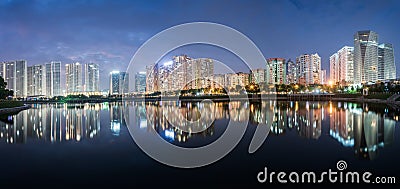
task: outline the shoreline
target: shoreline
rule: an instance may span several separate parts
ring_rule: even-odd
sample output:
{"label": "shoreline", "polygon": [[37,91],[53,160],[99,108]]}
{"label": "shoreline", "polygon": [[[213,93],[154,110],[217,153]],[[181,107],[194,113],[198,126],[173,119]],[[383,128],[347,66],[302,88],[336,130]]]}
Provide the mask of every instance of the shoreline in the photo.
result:
{"label": "shoreline", "polygon": [[233,95],[229,96],[225,95],[217,96],[202,96],[194,97],[190,96],[170,97],[133,97],[122,99],[123,98],[103,99],[80,99],[65,101],[52,101],[46,100],[24,101],[20,101],[27,104],[62,104],[67,103],[71,104],[82,103],[93,103],[116,102],[120,102],[124,101],[133,102],[146,102],[169,101],[175,101],[178,99],[183,102],[197,102],[205,100],[210,100],[218,102],[231,101],[243,101],[248,100],[251,102],[258,102],[262,100],[292,101],[345,101],[363,103],[378,103],[389,104],[398,108],[400,108],[400,101],[396,101],[385,99],[373,99],[365,98],[361,96],[343,97],[337,97],[333,94],[309,95],[266,95]]}
{"label": "shoreline", "polygon": [[22,105],[24,106],[20,106],[9,108],[1,108],[0,111],[0,115],[11,114],[16,114],[20,112],[21,111],[28,109],[32,108],[31,107],[27,105]]}

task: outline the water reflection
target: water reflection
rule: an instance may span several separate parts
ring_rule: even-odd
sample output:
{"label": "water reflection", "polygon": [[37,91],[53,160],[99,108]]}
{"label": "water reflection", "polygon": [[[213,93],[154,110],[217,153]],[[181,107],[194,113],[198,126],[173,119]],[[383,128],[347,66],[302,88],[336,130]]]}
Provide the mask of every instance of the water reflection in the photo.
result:
{"label": "water reflection", "polygon": [[100,132],[100,117],[99,112],[102,104],[84,104],[80,105],[60,104],[37,104],[32,106],[32,108],[21,112],[16,115],[7,116],[6,120],[0,121],[0,140],[5,139],[6,143],[12,144],[13,143],[25,143],[29,140],[49,141],[51,142],[74,141],[79,142],[85,137],[90,139],[96,137]]}
{"label": "water reflection", "polygon": [[[287,102],[265,101],[261,103],[251,103],[243,101],[235,101],[233,102],[217,102],[205,105],[199,102],[134,102],[126,104],[120,103],[74,104],[38,104],[27,110],[23,111],[16,115],[0,117],[0,143],[14,144],[12,143],[43,142],[59,143],[64,142],[80,142],[86,139],[90,140],[99,137],[101,129],[106,129],[106,135],[113,136],[121,136],[122,128],[126,126],[126,121],[132,120],[135,125],[147,133],[155,132],[168,141],[183,144],[193,142],[197,144],[204,144],[216,139],[224,132],[229,121],[242,122],[245,126],[248,121],[253,129],[258,123],[271,124],[270,137],[284,137],[288,140],[295,140],[292,134],[300,138],[308,139],[318,142],[326,136],[332,139],[332,143],[340,144],[345,148],[352,148],[356,156],[362,159],[375,159],[381,149],[394,143],[395,124],[398,119],[398,113],[389,109],[385,106],[339,102]],[[202,119],[208,124],[196,123],[195,126],[205,130],[201,132],[184,131],[171,125],[171,122],[178,124],[182,127],[186,127],[187,122],[180,122],[179,115],[190,121]],[[134,117],[124,116],[124,107],[129,106],[128,110],[133,110]],[[102,118],[100,119],[101,112],[104,112]],[[167,120],[165,116],[170,116]]]}
{"label": "water reflection", "polygon": [[[299,137],[308,139],[317,140],[321,137],[321,133],[326,132],[331,137],[345,147],[354,148],[355,155],[361,158],[370,159],[377,158],[378,149],[393,143],[395,126],[397,117],[395,113],[389,113],[386,107],[382,108],[378,108],[369,107],[367,104],[361,105],[353,103],[339,102],[285,102],[267,101],[260,103],[253,103],[237,101],[233,102],[220,102],[213,104],[212,111],[205,111],[203,116],[198,114],[201,108],[200,103],[182,102],[170,103],[168,108],[163,108],[162,103],[153,103],[135,102],[133,106],[135,110],[135,122],[137,126],[148,131],[152,131],[152,127],[161,136],[165,139],[170,141],[187,142],[193,136],[201,135],[205,138],[212,136],[215,132],[215,127],[224,127],[227,125],[215,124],[217,120],[228,120],[242,122],[250,121],[251,126],[260,123],[267,123],[269,119],[272,122],[270,135],[277,136],[283,136],[288,132],[295,132]],[[196,120],[201,116],[217,119],[204,132],[200,133],[185,132],[176,127],[172,127],[169,121],[164,115],[168,115],[171,113],[162,111],[180,112],[187,120]],[[180,111],[170,110],[174,108]],[[173,122],[179,122],[179,120],[173,120]],[[173,119],[179,116],[172,116]],[[249,119],[245,117],[249,114]]]}
{"label": "water reflection", "polygon": [[330,103],[330,114],[331,118],[330,123],[330,135],[344,146],[349,147],[353,147],[356,155],[361,158],[370,159],[374,159],[377,157],[378,149],[381,147],[387,146],[392,144],[394,140],[394,133],[396,122],[391,118],[392,117],[385,108],[384,113],[376,113],[368,110],[370,109],[367,104],[361,105],[364,106],[359,108],[357,104],[347,103],[338,103],[338,107],[333,107]]}

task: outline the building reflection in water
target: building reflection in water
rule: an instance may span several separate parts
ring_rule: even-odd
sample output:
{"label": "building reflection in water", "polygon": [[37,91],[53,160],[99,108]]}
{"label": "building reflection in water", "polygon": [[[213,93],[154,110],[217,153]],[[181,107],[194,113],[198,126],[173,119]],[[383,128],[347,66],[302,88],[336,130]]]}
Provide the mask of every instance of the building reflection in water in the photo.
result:
{"label": "building reflection in water", "polygon": [[121,102],[115,102],[109,104],[110,122],[110,128],[113,135],[118,136],[120,135],[121,126],[126,125],[123,113],[123,103]]}
{"label": "building reflection in water", "polygon": [[[185,132],[176,127],[172,127],[168,120],[162,115],[170,115],[162,111],[169,111],[174,113],[179,112],[188,120],[197,120],[201,116],[208,118],[215,118],[215,120],[227,120],[242,122],[250,121],[251,125],[271,122],[271,126],[270,135],[280,136],[292,130],[297,132],[298,136],[308,139],[317,140],[321,137],[323,129],[334,139],[342,145],[346,147],[353,147],[357,156],[362,158],[373,159],[377,156],[378,148],[393,144],[396,119],[396,115],[388,115],[388,109],[371,111],[367,104],[361,105],[353,103],[339,102],[287,102],[265,101],[261,103],[252,103],[241,101],[233,102],[218,102],[214,103],[211,111],[205,111],[205,115],[199,115],[200,109],[199,103],[185,102],[175,102],[168,104],[169,108],[163,108],[162,103],[134,102],[133,106],[135,110],[135,125],[150,132],[154,129],[161,136],[166,139],[181,142],[185,142],[195,135],[210,136],[214,133],[215,121],[204,132],[198,133]],[[178,109],[180,111],[173,111],[172,108]],[[179,120],[173,120],[173,122],[179,122]],[[179,116],[169,116],[175,118]]]}
{"label": "building reflection in water", "polygon": [[367,104],[359,105],[352,103],[341,103],[339,102],[335,108],[330,102],[330,135],[338,141],[344,146],[349,147],[353,147],[356,155],[361,158],[366,159],[374,159],[377,157],[379,148],[393,144],[394,139],[394,132],[396,123],[388,113],[388,109],[384,109],[384,113],[371,111]]}
{"label": "building reflection in water", "polygon": [[79,104],[73,105],[69,104],[34,104],[31,109],[22,111],[16,115],[8,116],[7,118],[0,121],[0,140],[5,139],[6,143],[25,143],[29,140],[34,141],[49,141],[53,143],[55,142],[70,141],[80,141],[85,137],[90,139],[96,137],[100,132],[100,116],[99,112],[101,108],[102,104]]}
{"label": "building reflection in water", "polygon": [[[194,103],[186,102],[160,102],[155,103],[135,102],[133,107],[135,108],[135,124],[141,128],[145,129],[150,132],[154,130],[164,138],[171,141],[185,142],[193,136],[212,136],[214,133],[214,119],[223,119],[225,115],[226,111],[222,103],[205,104],[198,102]],[[177,125],[181,128],[188,128],[189,122],[196,128],[200,128],[202,132],[186,132],[176,127],[171,126],[173,125]],[[207,109],[207,111],[203,111],[203,115],[200,113],[202,109]],[[179,119],[180,117],[185,119]],[[198,121],[200,119],[203,121]]]}
{"label": "building reflection in water", "polygon": [[[198,102],[179,102],[131,102],[128,106],[133,108],[135,117],[131,120],[137,126],[150,132],[155,131],[166,140],[177,142],[186,142],[194,136],[207,137],[213,136],[216,132],[216,127],[224,129],[229,121],[241,122],[245,123],[250,122],[250,126],[255,126],[260,123],[265,124],[271,124],[271,130],[269,134],[273,136],[283,136],[289,132],[296,132],[298,136],[308,139],[319,140],[323,131],[345,147],[353,148],[356,156],[365,159],[373,159],[377,157],[379,149],[392,144],[394,140],[394,132],[398,113],[389,110],[385,107],[370,106],[366,104],[361,104],[341,102],[287,102],[265,101],[261,103],[251,103],[243,101],[223,102],[217,102],[210,104],[205,104]],[[0,142],[11,143],[25,143],[29,141],[46,141],[55,142],[72,141],[79,142],[86,138],[91,139],[97,137],[100,133],[100,110],[109,111],[110,120],[109,128],[112,134],[116,136],[120,135],[121,130],[126,124],[124,113],[124,107],[128,104],[120,103],[100,103],[96,104],[35,104],[29,109],[12,116],[0,117]],[[193,122],[200,119],[204,121],[193,124],[204,131],[198,132],[184,131],[178,128],[185,128],[188,120]],[[186,121],[176,119],[182,115]],[[180,126],[181,127],[172,127],[171,122]],[[130,116],[126,116],[127,122]],[[219,129],[218,133],[223,132]],[[166,119],[164,115],[170,118]]]}

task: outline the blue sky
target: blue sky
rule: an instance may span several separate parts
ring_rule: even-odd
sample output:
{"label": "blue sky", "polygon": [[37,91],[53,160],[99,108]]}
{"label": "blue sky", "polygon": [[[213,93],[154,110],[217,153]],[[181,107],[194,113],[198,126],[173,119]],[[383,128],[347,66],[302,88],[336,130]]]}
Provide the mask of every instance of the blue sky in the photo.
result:
{"label": "blue sky", "polygon": [[[353,46],[353,34],[360,30],[373,30],[379,34],[379,41],[393,43],[395,50],[395,57],[400,57],[398,47],[400,47],[400,26],[399,22],[400,14],[400,1],[377,0],[371,1],[316,1],[312,0],[232,1],[215,0],[187,1],[99,1],[38,0],[36,1],[0,0],[0,61],[23,59],[27,60],[29,65],[40,64],[54,60],[70,63],[78,61],[84,63],[92,61],[101,65],[101,89],[108,88],[108,73],[113,70],[125,70],[135,51],[148,39],[159,32],[172,26],[189,22],[203,21],[220,23],[231,27],[247,35],[259,48],[266,58],[279,57],[295,59],[295,57],[303,53],[319,53],[322,58],[322,68],[329,69],[329,56],[345,45]],[[228,53],[210,48],[195,45],[175,50],[174,53],[185,53],[196,58],[205,57],[224,59],[234,65],[236,60]],[[400,66],[396,63],[398,71]]]}

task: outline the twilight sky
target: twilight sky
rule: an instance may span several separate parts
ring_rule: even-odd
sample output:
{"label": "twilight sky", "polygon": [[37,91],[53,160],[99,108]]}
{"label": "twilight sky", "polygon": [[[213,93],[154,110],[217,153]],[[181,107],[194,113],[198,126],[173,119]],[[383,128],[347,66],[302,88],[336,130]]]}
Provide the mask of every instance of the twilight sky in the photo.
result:
{"label": "twilight sky", "polygon": [[[394,45],[396,58],[400,57],[400,26],[399,22],[400,14],[400,1],[377,0],[373,1],[330,1],[307,0],[239,1],[208,0],[196,1],[132,1],[128,0],[106,1],[97,0],[93,1],[45,0],[30,1],[16,0],[0,0],[0,62],[9,60],[24,59],[28,61],[28,65],[41,64],[54,60],[60,61],[64,64],[78,61],[82,63],[93,62],[100,64],[101,89],[108,89],[108,73],[113,70],[125,71],[130,60],[137,49],[148,39],[159,32],[175,25],[196,21],[220,23],[236,29],[249,37],[259,48],[266,58],[275,57],[280,57],[293,60],[297,56],[303,53],[319,53],[322,58],[322,65],[323,69],[329,69],[329,56],[345,45],[353,46],[353,34],[359,30],[373,30],[379,34],[379,43],[388,42]],[[215,47],[200,45],[193,45],[177,49],[166,57],[184,53],[195,58],[206,57],[215,58],[223,62],[228,62],[232,67],[240,64],[235,61],[240,61],[231,54]],[[396,64],[399,73],[400,66]],[[240,66],[236,66],[240,71]]]}

